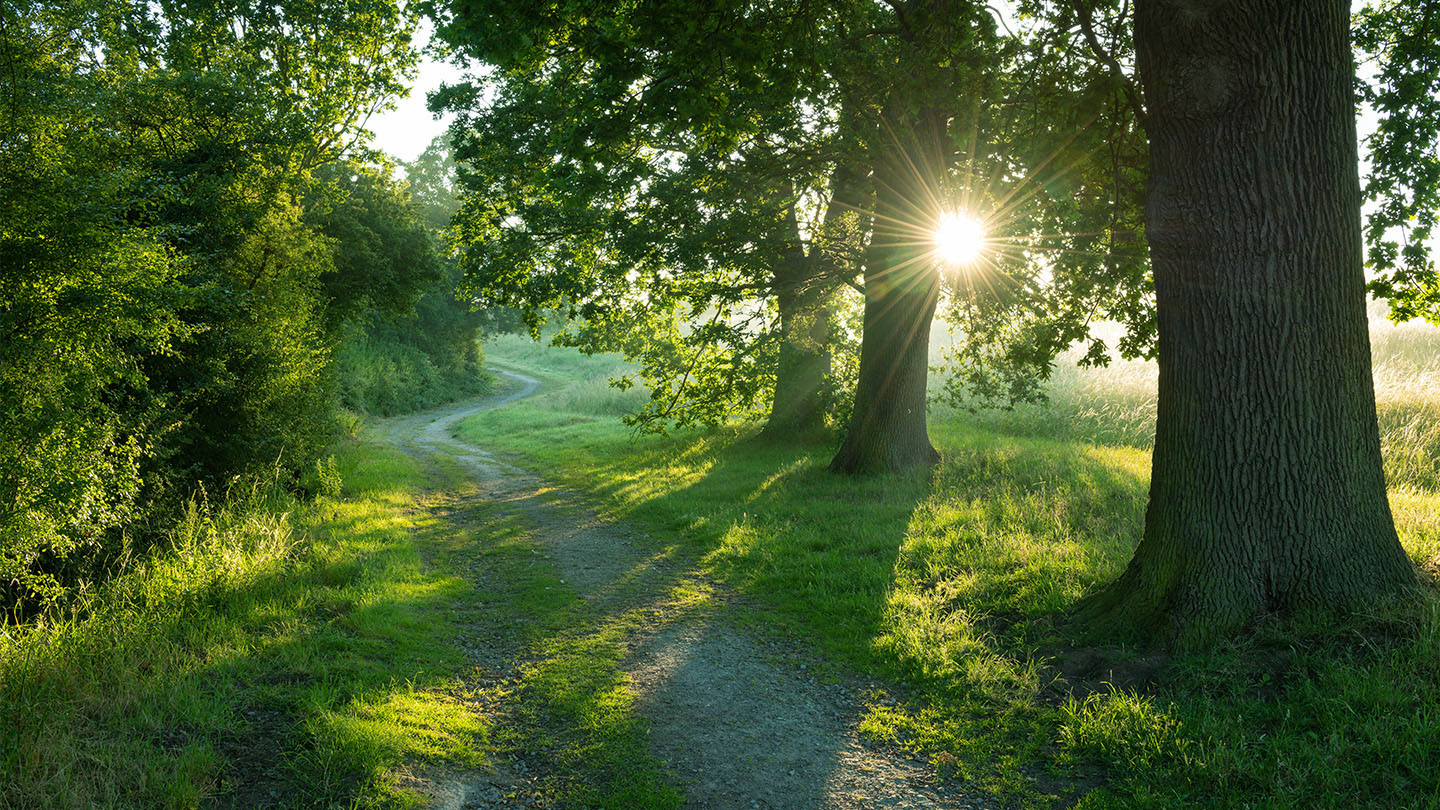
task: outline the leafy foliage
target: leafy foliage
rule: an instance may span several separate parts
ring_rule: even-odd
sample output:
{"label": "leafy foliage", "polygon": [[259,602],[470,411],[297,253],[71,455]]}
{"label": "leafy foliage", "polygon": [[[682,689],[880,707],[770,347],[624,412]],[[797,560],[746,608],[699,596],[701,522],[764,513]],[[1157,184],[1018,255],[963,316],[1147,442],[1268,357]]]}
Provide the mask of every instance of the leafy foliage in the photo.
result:
{"label": "leafy foliage", "polygon": [[453,189],[454,166],[445,136],[437,138],[413,163],[405,164],[406,180],[403,192],[382,175],[351,175],[367,188],[374,201],[352,200],[361,203],[355,213],[342,218],[351,234],[335,234],[339,242],[352,241],[348,250],[357,254],[347,286],[367,296],[376,296],[362,306],[350,305],[364,315],[337,353],[340,401],[346,407],[361,412],[388,415],[417,410],[481,391],[488,385],[477,340],[481,317],[455,295],[461,277],[452,255],[438,247],[457,205]]}
{"label": "leafy foliage", "polygon": [[123,3],[82,0],[0,5],[0,78],[6,101],[0,108],[0,255],[6,272],[0,296],[0,531],[0,588],[16,616],[61,594],[68,584],[101,575],[124,548],[153,537],[197,483],[217,492],[235,478],[271,468],[305,469],[334,433],[334,345],[373,310],[403,315],[443,274],[419,213],[364,146],[363,120],[401,90],[416,57],[408,42],[415,18],[392,0],[319,0]]}
{"label": "leafy foliage", "polygon": [[[1134,84],[1128,15],[1118,4],[1021,3],[1019,49],[1009,69],[998,77],[991,101],[974,103],[975,127],[996,140],[997,162],[966,166],[966,172],[985,177],[986,198],[973,205],[994,212],[995,256],[989,265],[953,275],[946,317],[962,336],[945,354],[949,375],[942,398],[964,408],[1044,400],[1044,387],[1059,353],[1079,343],[1081,365],[1107,365],[1116,354],[1125,359],[1154,357],[1154,306],[1143,227],[1143,197],[1146,162],[1142,107]],[[1125,326],[1114,346],[1092,328],[1100,321],[1115,321]]]}
{"label": "leafy foliage", "polygon": [[632,421],[654,428],[761,413],[768,404],[786,333],[781,297],[794,292],[797,310],[829,310],[836,287],[856,273],[860,231],[823,227],[857,146],[831,114],[840,106],[817,63],[814,34],[835,38],[833,16],[803,4],[776,3],[749,9],[656,1],[640,7],[538,8],[525,4],[439,9],[442,35],[464,55],[494,67],[472,82],[440,92],[434,102],[460,113],[455,129],[465,198],[457,223],[468,290],[481,304],[518,307],[536,333],[545,313],[558,310],[583,325],[560,335],[557,342],[591,351],[621,350],[640,363],[640,375],[655,398]]}
{"label": "leafy foliage", "polygon": [[1369,265],[1378,276],[1369,284],[1372,294],[1390,300],[1391,318],[1398,322],[1420,317],[1440,324],[1440,279],[1431,252],[1436,220],[1440,217],[1440,8],[1431,2],[1405,3],[1382,0],[1367,5],[1354,19],[1355,44],[1375,62],[1374,79],[1359,82],[1359,97],[1379,115],[1378,127],[1368,139],[1370,174],[1364,190],[1367,202],[1374,202],[1365,228]]}
{"label": "leafy foliage", "polygon": [[[949,278],[946,314],[966,337],[952,359],[951,399],[986,404],[1035,399],[1056,355],[1077,340],[1090,340],[1089,362],[1150,355],[1154,328],[1138,205],[1145,166],[1138,107],[1124,64],[1094,60],[1089,52],[1128,53],[1126,17],[1119,5],[1024,4],[1028,29],[993,38],[991,11],[963,4],[895,3],[692,5],[657,0],[637,5],[430,4],[456,54],[486,66],[471,82],[441,90],[432,103],[459,113],[455,129],[465,198],[457,222],[468,291],[484,304],[521,308],[532,329],[552,310],[578,319],[555,342],[589,351],[620,351],[640,364],[636,375],[615,380],[622,387],[641,379],[654,397],[631,421],[655,427],[761,415],[776,386],[786,340],[802,330],[785,328],[785,293],[795,290],[824,323],[817,342],[840,358],[854,351],[861,334],[842,325],[857,299],[840,291],[863,272],[873,223],[876,161],[909,127],[898,100],[932,98],[950,124],[944,163],[923,180],[931,203],[969,207],[991,226],[998,249],[987,267]],[[1089,325],[1104,317],[1133,327],[1118,348],[1090,336]],[[853,379],[853,358],[832,364],[827,396],[837,404]]]}
{"label": "leafy foliage", "polygon": [[98,547],[100,536],[134,516],[147,425],[156,418],[155,407],[136,394],[146,386],[136,355],[165,354],[190,330],[177,318],[168,288],[181,271],[182,260],[172,245],[173,229],[133,217],[136,193],[154,189],[156,181],[124,166],[129,147],[106,128],[121,112],[88,66],[87,43],[75,33],[88,16],[75,6],[32,8],[26,15],[7,3],[1,40],[7,101],[0,110],[0,262],[6,276],[0,291],[0,442],[0,581],[6,592],[53,596],[59,586],[54,574],[66,560]]}
{"label": "leafy foliage", "polygon": [[406,191],[389,176],[388,167],[337,161],[316,172],[318,182],[306,207],[306,223],[330,240],[333,248],[333,265],[319,276],[328,332],[370,311],[398,317],[408,314],[418,296],[441,281],[442,272],[433,237],[412,206]]}

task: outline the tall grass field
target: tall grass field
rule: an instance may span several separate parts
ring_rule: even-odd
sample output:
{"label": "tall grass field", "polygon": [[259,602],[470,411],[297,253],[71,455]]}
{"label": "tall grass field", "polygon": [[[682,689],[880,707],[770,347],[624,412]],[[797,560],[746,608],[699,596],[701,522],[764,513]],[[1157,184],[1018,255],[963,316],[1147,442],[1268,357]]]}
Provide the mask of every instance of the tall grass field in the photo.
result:
{"label": "tall grass field", "polygon": [[[964,421],[1009,434],[1149,449],[1153,444],[1158,370],[1153,361],[1117,360],[1107,368],[1077,368],[1078,351],[1061,356],[1047,390],[1048,403],[968,414],[939,405],[931,412],[937,421]],[[1418,323],[1395,325],[1380,317],[1372,317],[1370,327],[1378,414],[1387,478],[1392,488],[1440,490],[1440,328]],[[938,347],[951,338],[937,332],[934,342]]]}

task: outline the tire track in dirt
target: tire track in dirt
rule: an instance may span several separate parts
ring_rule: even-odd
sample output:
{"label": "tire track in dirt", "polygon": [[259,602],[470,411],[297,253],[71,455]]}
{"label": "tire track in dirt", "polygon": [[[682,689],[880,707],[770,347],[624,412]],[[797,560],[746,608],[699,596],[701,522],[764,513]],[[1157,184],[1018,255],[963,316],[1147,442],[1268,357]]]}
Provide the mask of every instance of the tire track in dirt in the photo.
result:
{"label": "tire track in dirt", "polygon": [[[537,543],[580,597],[601,604],[619,599],[649,610],[650,620],[628,639],[622,667],[636,696],[636,707],[649,722],[652,754],[671,770],[687,798],[686,807],[710,810],[795,809],[857,810],[872,808],[989,810],[1000,805],[992,798],[957,785],[937,785],[928,767],[861,739],[856,730],[864,709],[859,685],[823,684],[809,674],[804,646],[761,642],[737,630],[725,617],[725,610],[687,611],[667,607],[669,587],[678,577],[698,578],[694,571],[677,571],[675,562],[657,557],[644,536],[597,514],[581,498],[452,435],[457,422],[480,411],[505,406],[536,393],[541,383],[527,375],[498,370],[521,386],[516,392],[383,422],[382,434],[407,453],[444,453],[462,464],[478,485],[477,497],[523,517]],[[497,763],[494,772],[457,774],[427,782],[436,810],[480,810],[537,806],[523,787],[537,763]],[[636,597],[635,582],[657,585]]]}

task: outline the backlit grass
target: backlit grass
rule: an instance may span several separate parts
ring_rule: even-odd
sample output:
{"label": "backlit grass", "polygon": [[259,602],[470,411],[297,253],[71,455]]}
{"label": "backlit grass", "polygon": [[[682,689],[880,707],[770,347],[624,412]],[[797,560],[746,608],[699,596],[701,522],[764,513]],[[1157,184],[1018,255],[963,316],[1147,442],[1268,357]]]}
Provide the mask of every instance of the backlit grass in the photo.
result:
{"label": "backlit grass", "polygon": [[[862,722],[867,734],[924,754],[940,773],[1002,792],[1017,804],[1044,807],[1059,795],[1092,807],[1430,807],[1440,805],[1440,624],[1433,604],[1409,612],[1370,616],[1337,628],[1323,616],[1261,625],[1244,638],[1205,656],[1160,657],[1144,651],[1077,647],[1064,616],[1078,598],[1121,572],[1139,535],[1148,483],[1148,439],[1140,430],[1154,397],[1144,364],[1063,375],[1052,393],[1054,411],[985,416],[936,412],[931,433],[944,458],[933,474],[848,480],[825,471],[834,447],[759,444],[743,429],[638,438],[583,393],[614,368],[614,360],[529,350],[518,360],[552,386],[535,401],[472,417],[461,430],[479,444],[523,456],[526,465],[597,495],[607,510],[688,548],[706,574],[766,606],[758,618],[768,630],[809,638],[847,668],[896,685],[899,702],[877,701]],[[1434,563],[1440,544],[1440,498],[1428,472],[1436,463],[1426,418],[1435,395],[1423,376],[1440,343],[1431,332],[1377,341],[1377,365],[1394,510],[1404,545],[1416,563]],[[506,346],[490,346],[490,357],[506,362]],[[1416,423],[1412,439],[1393,425]]]}
{"label": "backlit grass", "polygon": [[[963,422],[1009,434],[1148,449],[1153,446],[1158,368],[1153,361],[1117,360],[1104,369],[1083,369],[1074,365],[1080,354],[1073,351],[1061,356],[1046,390],[1049,402],[962,414],[944,405],[932,406],[933,419],[943,422]],[[1440,328],[1418,323],[1395,325],[1376,314],[1369,320],[1379,423],[1387,478],[1394,490],[1440,491]],[[955,339],[938,331],[934,338],[937,345]]]}
{"label": "backlit grass", "polygon": [[328,807],[413,807],[420,803],[405,774],[426,764],[476,765],[488,729],[459,693],[463,666],[449,609],[470,597],[464,580],[422,561],[426,520],[413,499],[428,477],[409,456],[352,442],[339,448],[339,468],[349,475],[345,496],[302,505],[272,486],[234,492],[219,505],[193,504],[171,544],[78,602],[72,612],[0,635],[0,806],[61,808]]}

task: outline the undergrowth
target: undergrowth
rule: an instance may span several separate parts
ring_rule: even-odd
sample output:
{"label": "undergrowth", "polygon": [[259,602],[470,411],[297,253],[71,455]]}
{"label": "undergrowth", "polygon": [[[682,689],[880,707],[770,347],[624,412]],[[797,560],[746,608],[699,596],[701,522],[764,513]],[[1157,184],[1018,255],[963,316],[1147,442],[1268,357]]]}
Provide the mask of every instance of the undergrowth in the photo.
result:
{"label": "undergrowth", "polygon": [[429,762],[475,764],[487,731],[458,691],[463,660],[452,643],[456,630],[445,609],[468,592],[464,581],[422,562],[423,515],[412,507],[427,478],[416,462],[399,452],[353,442],[339,446],[333,471],[344,480],[344,495],[301,503],[275,485],[236,486],[220,503],[193,500],[165,543],[101,585],[79,591],[63,611],[52,611],[26,626],[4,627],[0,649],[0,808],[413,807],[420,799],[407,786],[407,768]]}
{"label": "undergrowth", "polygon": [[344,343],[335,354],[341,402],[348,409],[362,413],[389,416],[423,410],[446,402],[487,392],[492,384],[490,375],[482,370],[479,355],[445,367],[419,347],[401,342],[367,336]]}

